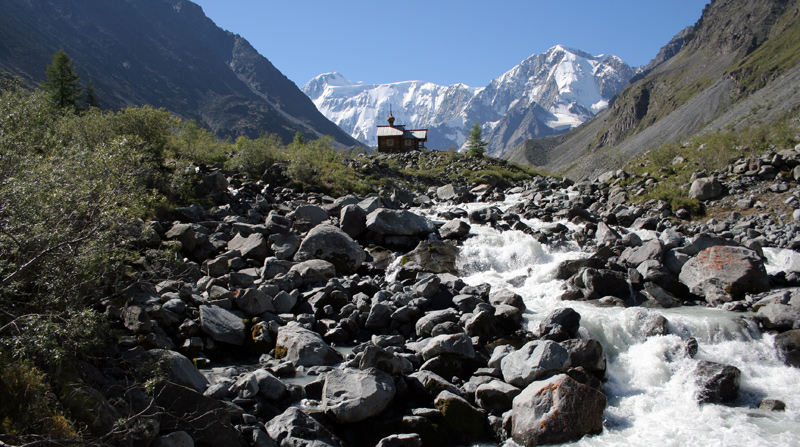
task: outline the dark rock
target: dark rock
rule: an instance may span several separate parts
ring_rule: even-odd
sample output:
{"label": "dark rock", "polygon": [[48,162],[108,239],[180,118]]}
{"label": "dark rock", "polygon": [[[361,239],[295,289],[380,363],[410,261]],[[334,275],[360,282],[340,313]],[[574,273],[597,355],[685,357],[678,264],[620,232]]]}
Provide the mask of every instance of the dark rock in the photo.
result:
{"label": "dark rock", "polygon": [[780,304],[774,303],[763,306],[758,309],[758,316],[762,317],[763,324],[767,329],[771,329],[779,331],[785,331],[793,329],[800,329],[800,307],[793,306],[785,304]]}
{"label": "dark rock", "polygon": [[759,410],[778,412],[782,412],[786,410],[786,405],[783,401],[775,399],[764,399],[759,405]]}
{"label": "dark rock", "polygon": [[724,403],[733,401],[737,398],[739,389],[741,373],[739,369],[733,366],[700,360],[696,367],[694,373],[699,389],[698,400],[702,403]]}
{"label": "dark rock", "polygon": [[800,330],[790,330],[777,335],[775,339],[775,345],[787,365],[792,366],[796,368],[800,368]]}
{"label": "dark rock", "polygon": [[469,224],[459,219],[454,219],[447,222],[439,228],[439,233],[442,238],[447,239],[458,239],[468,234],[471,228]]}
{"label": "dark rock", "polygon": [[442,413],[444,424],[455,437],[463,441],[475,441],[481,438],[485,434],[486,419],[485,415],[478,409],[474,407],[462,397],[448,391],[443,391],[436,396],[434,402],[434,406]]}
{"label": "dark rock", "polygon": [[154,394],[155,403],[161,408],[161,431],[165,433],[175,431],[184,431],[188,433],[198,446],[241,447],[238,433],[232,425],[231,420],[234,414],[228,405],[199,393],[191,389],[166,381]]}
{"label": "dark rock", "polygon": [[380,440],[375,447],[422,447],[422,437],[416,433],[412,433],[408,434],[397,434],[388,436]]}
{"label": "dark rock", "polygon": [[380,208],[368,214],[366,224],[369,230],[382,235],[396,235],[409,236],[422,235],[434,232],[435,228],[434,224],[429,220],[410,211],[404,210],[392,210],[384,208]]}
{"label": "dark rock", "polygon": [[581,318],[580,314],[571,308],[562,308],[550,311],[539,324],[539,335],[542,338],[559,342],[573,338],[577,338]]}
{"label": "dark rock", "polygon": [[359,238],[367,229],[366,223],[367,213],[361,207],[354,205],[348,205],[343,207],[340,213],[340,228],[352,238]]}
{"label": "dark rock", "polygon": [[479,386],[475,393],[475,399],[477,405],[493,414],[500,415],[511,409],[513,400],[522,390],[499,380],[493,380],[490,382]]}
{"label": "dark rock", "polygon": [[205,377],[189,359],[183,355],[174,351],[158,349],[153,349],[146,352],[149,356],[164,364],[169,380],[179,385],[190,388],[201,393],[203,393],[209,385],[208,381]]}
{"label": "dark rock", "polygon": [[442,241],[431,240],[420,242],[415,249],[405,255],[404,260],[408,261],[403,265],[403,269],[420,272],[443,273],[457,274],[456,261],[458,253],[458,247]]}
{"label": "dark rock", "polygon": [[227,244],[228,251],[235,250],[241,253],[241,257],[248,259],[253,259],[258,261],[262,261],[271,254],[267,241],[264,235],[260,233],[253,233],[246,237],[239,233]]}

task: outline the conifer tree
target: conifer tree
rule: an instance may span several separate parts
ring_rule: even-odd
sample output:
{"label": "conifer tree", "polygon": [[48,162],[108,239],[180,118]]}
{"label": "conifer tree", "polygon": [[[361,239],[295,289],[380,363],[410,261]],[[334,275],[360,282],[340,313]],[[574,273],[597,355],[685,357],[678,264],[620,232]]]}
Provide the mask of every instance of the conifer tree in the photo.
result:
{"label": "conifer tree", "polygon": [[476,158],[483,158],[487,144],[486,142],[482,140],[482,131],[479,122],[476,120],[469,133],[466,145],[468,149],[466,153],[468,156]]}
{"label": "conifer tree", "polygon": [[52,63],[46,67],[46,72],[47,80],[42,85],[44,89],[50,93],[52,99],[59,107],[66,108],[77,108],[81,94],[81,90],[78,82],[79,78],[74,68],[71,60],[63,50],[61,48],[53,54]]}

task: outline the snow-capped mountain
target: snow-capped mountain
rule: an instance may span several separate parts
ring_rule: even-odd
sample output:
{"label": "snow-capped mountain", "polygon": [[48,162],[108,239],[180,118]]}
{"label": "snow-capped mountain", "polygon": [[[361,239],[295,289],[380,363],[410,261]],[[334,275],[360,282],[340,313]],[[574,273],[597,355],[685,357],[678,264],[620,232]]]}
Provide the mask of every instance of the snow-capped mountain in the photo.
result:
{"label": "snow-capped mountain", "polygon": [[349,81],[339,73],[327,73],[312,79],[302,89],[325,116],[361,142],[373,146],[377,144],[376,125],[384,125],[390,109],[399,124],[404,124],[409,128],[429,128],[427,147],[441,150],[463,146],[470,128],[476,120],[482,124],[485,139],[489,144],[488,153],[499,157],[525,139],[559,134],[588,120],[608,105],[608,101],[622,89],[634,74],[634,70],[616,56],[593,56],[583,51],[558,45],[541,54],[533,55],[482,88],[469,87],[463,84],[444,86],[422,81],[409,81],[386,84],[370,84]]}

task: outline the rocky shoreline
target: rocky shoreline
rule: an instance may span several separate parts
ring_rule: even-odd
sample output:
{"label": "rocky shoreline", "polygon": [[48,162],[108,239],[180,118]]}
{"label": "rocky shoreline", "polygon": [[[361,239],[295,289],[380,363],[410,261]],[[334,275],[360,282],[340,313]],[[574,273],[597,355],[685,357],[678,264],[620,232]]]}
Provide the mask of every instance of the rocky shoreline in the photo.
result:
{"label": "rocky shoreline", "polygon": [[[797,149],[749,162],[743,173],[736,162],[727,173],[700,174],[694,182],[718,182],[713,194],[702,198],[710,208],[735,196],[740,211],[692,225],[662,202],[629,203],[647,179],[634,179],[622,170],[610,173],[591,183],[540,177],[505,188],[483,184],[445,185],[419,194],[399,189],[365,197],[330,197],[242,179],[216,168],[198,168],[198,186],[214,204],[175,209],[175,222],[140,222],[131,228],[132,239],[146,253],[136,264],[145,279],[131,285],[101,304],[117,329],[119,356],[129,363],[161,374],[146,390],[94,369],[81,374],[95,392],[94,401],[107,425],[124,418],[125,435],[117,440],[120,445],[292,446],[297,445],[409,446],[501,443],[510,438],[522,446],[561,443],[602,432],[606,398],[602,385],[608,378],[604,351],[599,341],[578,337],[582,317],[570,307],[570,300],[590,301],[599,306],[639,306],[653,309],[702,304],[746,313],[765,330],[778,332],[776,344],[790,366],[800,367],[800,269],[768,274],[765,267],[764,248],[800,248],[800,225],[761,213],[742,214],[758,204],[741,199],[764,183],[785,185],[774,190],[788,206],[799,203],[800,189],[791,172],[800,162]],[[519,295],[507,289],[465,284],[456,268],[459,246],[470,237],[470,225],[489,225],[501,231],[523,231],[547,246],[578,244],[588,256],[561,264],[554,276],[564,281],[563,306],[544,315],[539,327],[527,332],[521,324],[527,307]],[[740,372],[733,366],[700,361],[695,376],[700,385],[699,402],[720,403],[736,399]],[[196,368],[238,359],[256,359],[257,368],[227,367],[209,379]],[[670,331],[665,317],[648,319],[643,332],[655,337]],[[698,342],[686,338],[681,355],[694,356]],[[513,195],[519,203],[504,210],[494,204]],[[432,219],[414,212],[434,205],[440,210]],[[523,222],[530,218],[550,223],[535,230]],[[170,261],[161,255],[165,246],[175,255]],[[764,402],[780,410],[781,401]],[[466,210],[465,203],[485,203]]]}

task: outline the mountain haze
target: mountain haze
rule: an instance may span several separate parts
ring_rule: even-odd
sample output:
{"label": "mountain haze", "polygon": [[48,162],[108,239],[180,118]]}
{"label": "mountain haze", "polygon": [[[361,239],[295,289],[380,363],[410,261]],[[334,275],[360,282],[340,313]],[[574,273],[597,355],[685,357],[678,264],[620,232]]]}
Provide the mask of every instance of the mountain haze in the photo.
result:
{"label": "mountain haze", "polygon": [[0,70],[21,77],[33,85],[43,81],[45,68],[54,52],[61,48],[70,56],[84,85],[92,78],[102,106],[114,109],[147,104],[164,108],[185,119],[193,119],[205,124],[220,137],[257,136],[264,131],[277,134],[288,142],[298,130],[311,139],[332,135],[339,147],[360,145],[319,113],[309,99],[288,79],[242,37],[219,28],[207,17],[199,6],[187,0],[4,0],[0,8]]}
{"label": "mountain haze", "polygon": [[558,137],[525,141],[506,156],[510,160],[533,165],[576,178],[596,176],[606,170],[616,168],[626,160],[671,141],[680,141],[698,132],[741,128],[778,119],[800,106],[800,67],[796,64],[800,58],[800,11],[798,1],[758,0],[742,1],[716,0],[706,7],[701,18],[695,25],[684,30],[662,49],[654,60],[614,100],[609,108],[582,126]]}
{"label": "mountain haze", "polygon": [[526,139],[562,133],[586,121],[605,108],[611,98],[623,88],[635,71],[616,56],[593,56],[580,50],[558,45],[541,54],[533,55],[480,89],[462,84],[444,86],[422,81],[409,81],[386,84],[371,84],[352,82],[339,73],[327,73],[312,79],[302,88],[322,113],[364,144],[376,146],[375,125],[383,125],[391,107],[398,124],[405,124],[410,128],[429,128],[428,148],[441,150],[463,146],[470,128],[476,120],[482,124],[489,155],[500,156]]}

